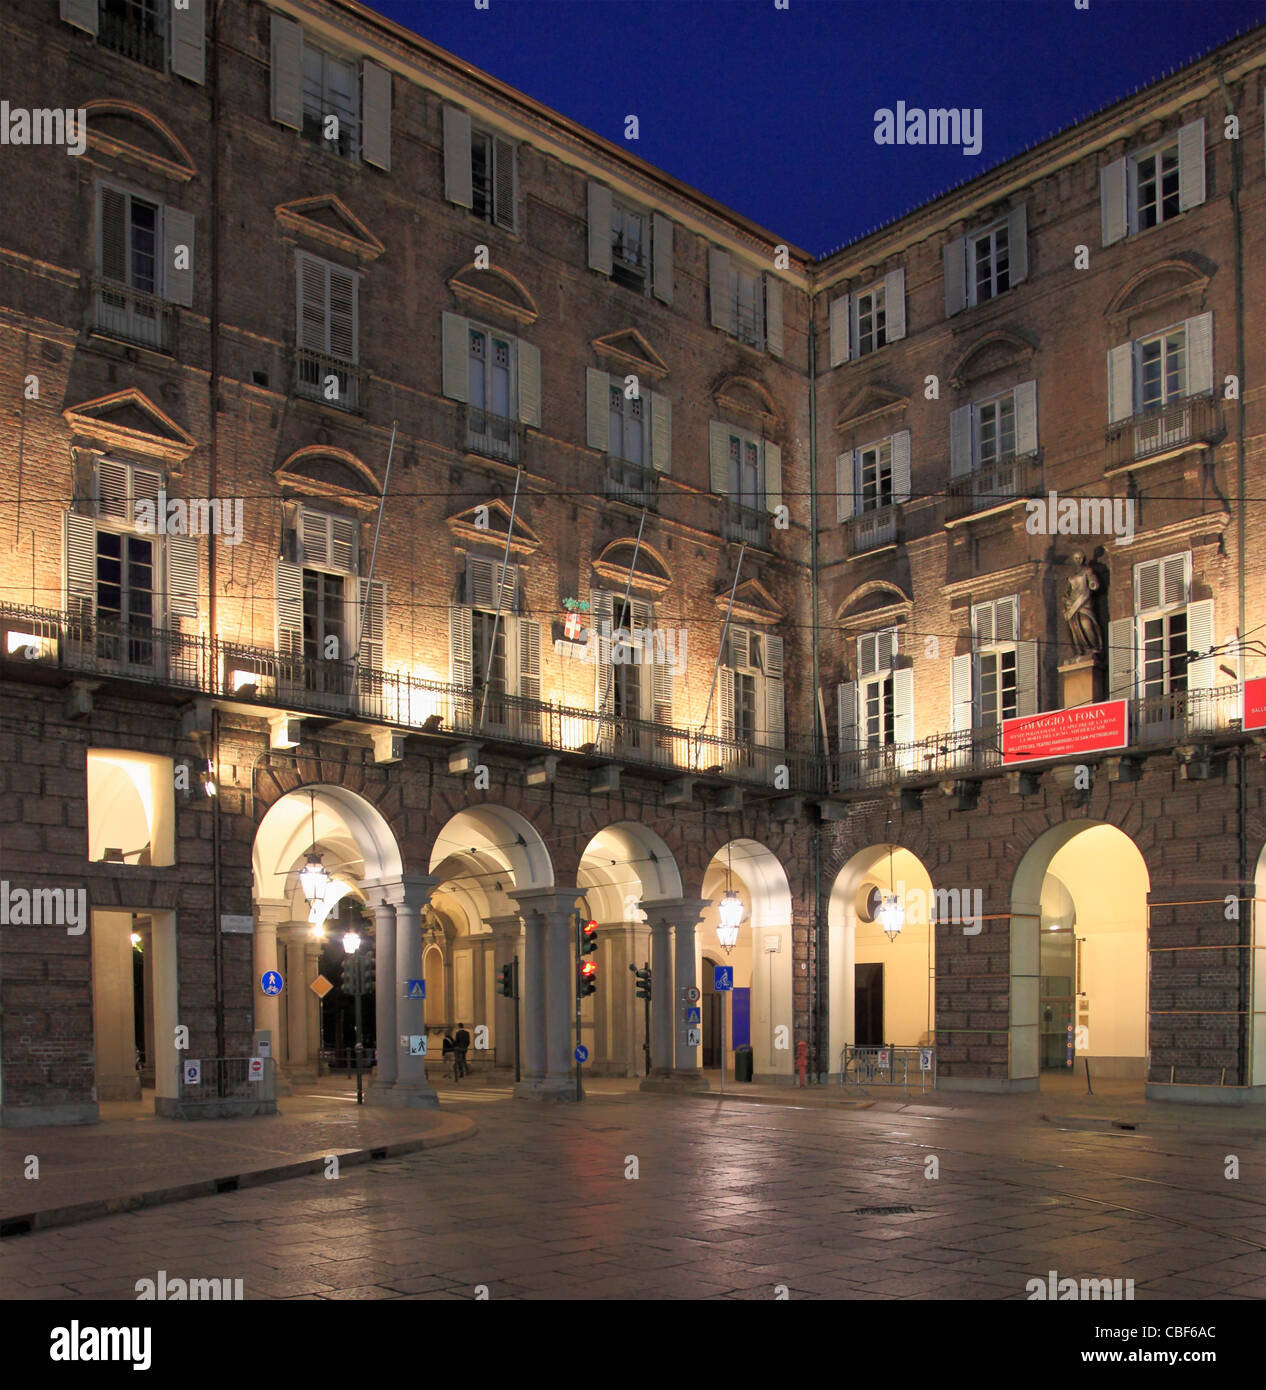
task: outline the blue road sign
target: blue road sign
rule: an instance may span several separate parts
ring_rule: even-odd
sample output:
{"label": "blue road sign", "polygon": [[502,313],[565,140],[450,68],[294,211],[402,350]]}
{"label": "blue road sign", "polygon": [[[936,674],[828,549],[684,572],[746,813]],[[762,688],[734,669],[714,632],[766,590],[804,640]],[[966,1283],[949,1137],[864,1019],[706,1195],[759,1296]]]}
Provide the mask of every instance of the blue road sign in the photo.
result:
{"label": "blue road sign", "polygon": [[714,990],[720,992],[733,990],[733,966],[714,966]]}
{"label": "blue road sign", "polygon": [[425,999],[426,995],[425,981],[422,979],[411,979],[407,981],[407,990],[406,997],[410,999]]}
{"label": "blue road sign", "polygon": [[689,1007],[686,1011],[686,1024],[701,1024],[701,1009],[696,1007]]}
{"label": "blue road sign", "polygon": [[261,987],[265,995],[273,996],[279,994],[283,988],[283,977],[278,971],[267,971],[261,978]]}
{"label": "blue road sign", "polygon": [[575,1062],[582,1063],[588,1060],[589,1054],[588,1049],[583,1044],[579,1044],[575,1047],[574,1054]]}

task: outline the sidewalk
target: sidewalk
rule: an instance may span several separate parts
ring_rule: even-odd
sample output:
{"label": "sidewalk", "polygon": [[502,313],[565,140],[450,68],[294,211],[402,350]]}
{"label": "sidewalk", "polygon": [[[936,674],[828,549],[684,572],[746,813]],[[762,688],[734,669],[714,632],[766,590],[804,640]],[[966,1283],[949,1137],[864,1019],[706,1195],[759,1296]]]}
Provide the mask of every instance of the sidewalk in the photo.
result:
{"label": "sidewalk", "polygon": [[[442,1110],[400,1110],[355,1105],[355,1091],[343,1081],[329,1080],[279,1099],[279,1115],[238,1119],[182,1121],[142,1114],[140,1104],[103,1104],[100,1124],[0,1130],[0,1237],[82,1222],[113,1213],[258,1185],[325,1170],[327,1158],[337,1156],[341,1167],[458,1142],[477,1132],[474,1121]],[[39,1158],[39,1179],[23,1177],[31,1155]]]}

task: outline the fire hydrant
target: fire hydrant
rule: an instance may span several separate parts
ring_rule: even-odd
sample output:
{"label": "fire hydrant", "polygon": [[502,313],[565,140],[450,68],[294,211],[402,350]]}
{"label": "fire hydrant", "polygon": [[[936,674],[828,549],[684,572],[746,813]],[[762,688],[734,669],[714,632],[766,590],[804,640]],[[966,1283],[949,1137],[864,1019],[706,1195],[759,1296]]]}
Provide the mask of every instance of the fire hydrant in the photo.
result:
{"label": "fire hydrant", "polygon": [[796,1043],[796,1060],[795,1064],[799,1079],[798,1084],[800,1088],[806,1088],[807,1058],[807,1044],[804,1040]]}

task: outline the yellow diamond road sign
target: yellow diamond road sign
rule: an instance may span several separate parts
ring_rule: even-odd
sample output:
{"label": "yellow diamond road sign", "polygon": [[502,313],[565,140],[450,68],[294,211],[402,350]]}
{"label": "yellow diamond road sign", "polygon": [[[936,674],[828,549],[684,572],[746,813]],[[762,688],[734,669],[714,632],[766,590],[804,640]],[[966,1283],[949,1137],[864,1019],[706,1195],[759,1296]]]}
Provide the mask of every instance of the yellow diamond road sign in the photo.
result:
{"label": "yellow diamond road sign", "polygon": [[322,975],[318,975],[314,981],[310,983],[310,988],[319,998],[323,998],[333,987],[332,983]]}

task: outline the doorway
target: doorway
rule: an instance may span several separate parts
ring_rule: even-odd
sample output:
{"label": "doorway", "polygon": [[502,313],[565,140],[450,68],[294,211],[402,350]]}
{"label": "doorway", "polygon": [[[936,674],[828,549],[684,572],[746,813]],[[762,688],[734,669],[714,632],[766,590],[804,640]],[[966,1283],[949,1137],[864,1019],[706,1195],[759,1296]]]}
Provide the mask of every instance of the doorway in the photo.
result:
{"label": "doorway", "polygon": [[705,955],[703,959],[701,1034],[702,1053],[701,1064],[704,1069],[719,1069],[722,1065],[721,1030],[722,1015],[721,1011],[724,1006],[724,994],[716,992],[714,972],[717,963]]}
{"label": "doorway", "polygon": [[855,1020],[854,1021],[856,1046],[883,1046],[884,996],[884,965],[880,963],[857,963],[855,967]]}

